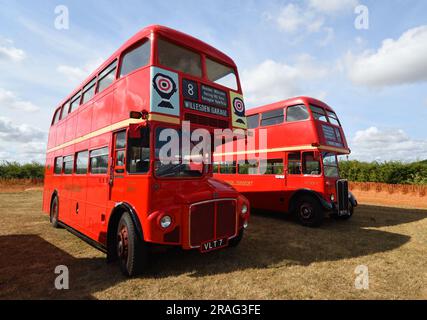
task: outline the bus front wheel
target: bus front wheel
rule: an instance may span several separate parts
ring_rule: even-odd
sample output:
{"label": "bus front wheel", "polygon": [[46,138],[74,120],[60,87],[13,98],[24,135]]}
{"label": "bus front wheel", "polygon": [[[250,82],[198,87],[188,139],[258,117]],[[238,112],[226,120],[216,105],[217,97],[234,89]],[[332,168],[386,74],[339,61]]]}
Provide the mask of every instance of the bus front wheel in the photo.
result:
{"label": "bus front wheel", "polygon": [[135,226],[129,213],[125,212],[122,216],[118,224],[117,235],[116,248],[121,270],[127,276],[132,277],[141,273],[146,265],[147,261],[147,250],[146,245],[143,240],[141,240],[137,233]]}
{"label": "bus front wheel", "polygon": [[323,221],[324,217],[324,212],[319,202],[314,198],[310,196],[302,196],[297,200],[296,207],[296,214],[299,221],[303,226],[312,227],[317,227],[321,225]]}
{"label": "bus front wheel", "polygon": [[57,196],[55,196],[52,202],[51,206],[50,217],[50,221],[53,227],[56,228],[60,228],[59,223],[59,201]]}

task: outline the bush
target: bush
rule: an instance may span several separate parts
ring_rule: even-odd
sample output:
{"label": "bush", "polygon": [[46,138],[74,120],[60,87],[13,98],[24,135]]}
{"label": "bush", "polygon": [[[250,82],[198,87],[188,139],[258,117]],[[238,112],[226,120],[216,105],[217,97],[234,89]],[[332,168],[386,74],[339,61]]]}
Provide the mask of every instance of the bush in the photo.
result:
{"label": "bush", "polygon": [[374,162],[371,163],[355,161],[341,161],[340,166],[341,176],[351,181],[358,182],[371,182],[391,184],[408,184],[427,185],[427,161],[411,163],[393,162],[386,162],[382,163]]}
{"label": "bush", "polygon": [[44,167],[42,164],[34,162],[25,164],[21,164],[16,162],[4,162],[0,164],[0,178],[3,179],[43,179],[44,175]]}

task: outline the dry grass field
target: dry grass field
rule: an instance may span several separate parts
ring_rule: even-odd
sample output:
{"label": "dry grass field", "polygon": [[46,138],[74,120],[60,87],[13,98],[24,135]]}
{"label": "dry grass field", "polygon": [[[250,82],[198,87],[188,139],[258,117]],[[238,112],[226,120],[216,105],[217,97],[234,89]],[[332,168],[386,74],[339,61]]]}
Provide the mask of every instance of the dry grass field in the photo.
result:
{"label": "dry grass field", "polygon": [[[347,222],[328,221],[319,229],[304,228],[289,219],[272,214],[254,214],[246,237],[238,248],[225,250],[203,255],[196,252],[183,252],[179,250],[153,253],[151,265],[144,276],[134,279],[127,279],[121,275],[116,265],[107,265],[102,254],[66,231],[51,228],[47,217],[41,211],[41,191],[0,193],[0,299],[80,299],[84,298],[101,299],[413,299],[427,299],[427,211],[369,206],[363,205],[358,208],[353,219]],[[57,291],[54,287],[54,268],[58,265],[68,265],[70,272],[70,291]],[[359,265],[368,265],[370,278],[369,290],[355,290],[355,268]]]}

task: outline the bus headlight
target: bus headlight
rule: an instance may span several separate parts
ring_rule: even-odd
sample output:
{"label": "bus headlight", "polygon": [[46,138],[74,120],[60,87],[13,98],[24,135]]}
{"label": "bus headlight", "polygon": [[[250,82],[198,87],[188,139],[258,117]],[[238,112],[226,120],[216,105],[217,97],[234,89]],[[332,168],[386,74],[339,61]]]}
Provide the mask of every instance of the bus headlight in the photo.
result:
{"label": "bus headlight", "polygon": [[330,199],[333,203],[335,200],[335,196],[333,194],[330,196]]}
{"label": "bus headlight", "polygon": [[242,215],[246,215],[248,211],[248,206],[245,204],[243,204],[241,209],[241,213]]}
{"label": "bus headlight", "polygon": [[160,221],[160,226],[165,229],[169,228],[170,227],[172,223],[172,219],[171,217],[166,215],[167,216],[163,216]]}

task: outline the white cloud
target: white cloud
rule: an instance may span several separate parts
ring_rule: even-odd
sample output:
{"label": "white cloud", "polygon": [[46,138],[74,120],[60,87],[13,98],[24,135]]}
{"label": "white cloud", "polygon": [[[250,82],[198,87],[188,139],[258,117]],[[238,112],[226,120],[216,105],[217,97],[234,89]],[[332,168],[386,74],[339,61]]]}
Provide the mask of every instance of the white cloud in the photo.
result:
{"label": "white cloud", "polygon": [[358,4],[358,0],[309,0],[309,7],[310,7],[320,12],[327,14],[332,14],[340,12],[347,11],[352,12],[354,9]]}
{"label": "white cloud", "polygon": [[312,33],[313,32],[318,32],[322,27],[324,23],[324,19],[316,15],[312,12],[304,9],[297,5],[293,4],[288,4],[280,10],[279,14],[276,16],[275,20],[279,29],[285,32],[292,33],[304,31]]}
{"label": "white cloud", "polygon": [[0,139],[4,142],[21,142],[26,143],[38,141],[38,142],[46,140],[46,133],[42,130],[36,127],[25,124],[19,125],[14,124],[10,119],[4,117],[0,117]]}
{"label": "white cloud", "polygon": [[74,84],[78,84],[91,74],[93,72],[103,63],[104,59],[98,58],[97,60],[90,62],[86,64],[82,67],[71,66],[67,65],[59,65],[56,70]]}
{"label": "white cloud", "polygon": [[0,61],[3,60],[17,62],[22,61],[26,56],[24,51],[15,47],[14,46],[13,41],[6,39],[0,37]]}
{"label": "white cloud", "polygon": [[19,110],[27,112],[35,112],[39,110],[40,110],[40,108],[32,103],[28,101],[22,100],[13,93],[2,88],[0,88],[0,108],[5,107],[14,110],[18,111]]}
{"label": "white cloud", "polygon": [[382,46],[377,51],[368,50],[359,55],[353,55],[351,52],[347,54],[345,60],[348,76],[355,84],[373,87],[380,87],[420,82],[427,81],[427,25],[411,29],[402,34],[398,40],[387,39],[382,42]]}
{"label": "white cloud", "polygon": [[36,127],[25,124],[18,125],[14,123],[8,118],[0,117],[0,161],[16,161],[25,163],[33,161],[37,161],[43,163],[46,155],[46,149],[47,133]]}
{"label": "white cloud", "polygon": [[350,146],[352,150],[351,158],[366,161],[390,161],[394,160],[411,161],[427,159],[427,140],[418,140],[410,138],[403,130],[396,130],[388,129],[382,130],[375,127],[371,127],[357,132]]}
{"label": "white cloud", "polygon": [[242,84],[245,94],[246,101],[251,105],[255,105],[272,102],[298,95],[311,94],[319,98],[323,98],[326,94],[323,92],[313,93],[312,90],[308,89],[309,83],[306,79],[317,80],[326,77],[328,70],[327,68],[318,64],[311,56],[305,55],[301,55],[293,65],[272,60],[267,60],[249,70],[243,70],[242,75]]}

